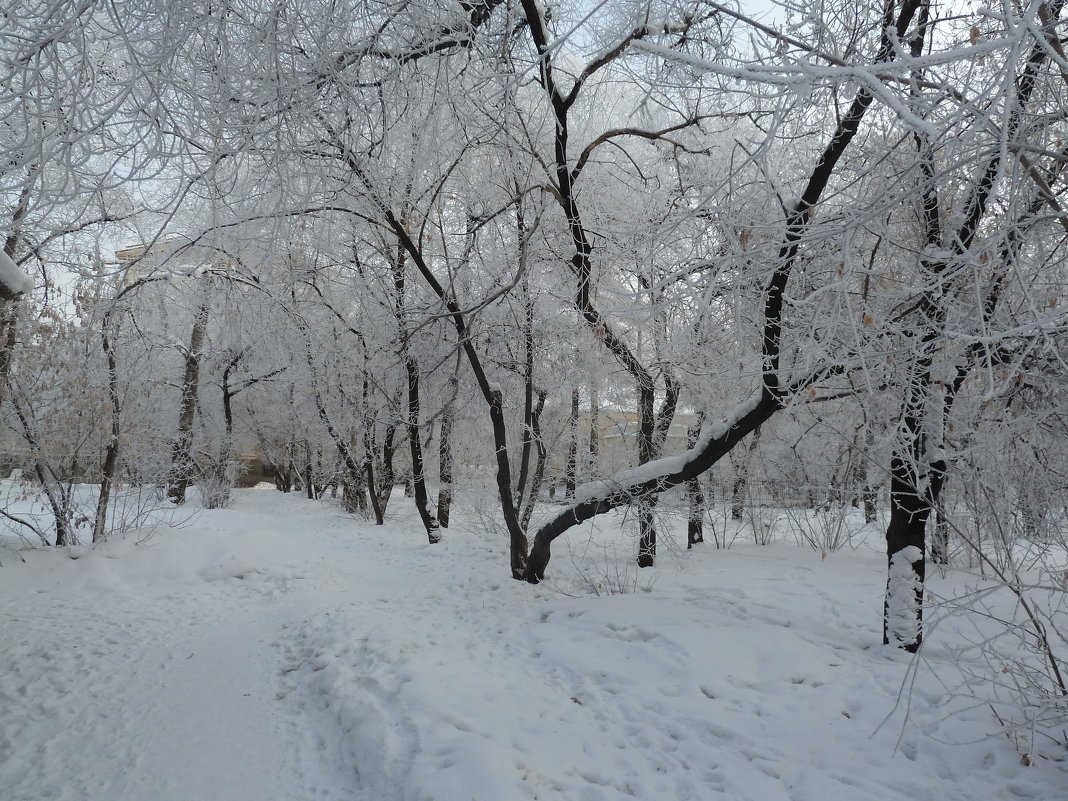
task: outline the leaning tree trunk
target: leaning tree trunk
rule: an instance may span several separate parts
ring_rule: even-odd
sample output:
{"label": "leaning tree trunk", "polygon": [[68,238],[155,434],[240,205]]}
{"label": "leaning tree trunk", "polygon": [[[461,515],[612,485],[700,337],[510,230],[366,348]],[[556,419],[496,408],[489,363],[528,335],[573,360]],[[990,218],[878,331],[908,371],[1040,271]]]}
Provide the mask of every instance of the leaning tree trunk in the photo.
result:
{"label": "leaning tree trunk", "polygon": [[[517,509],[525,509],[527,505],[527,495],[530,476],[532,452],[536,449],[534,426],[534,417],[541,412],[535,411],[535,395],[542,399],[545,394],[536,390],[534,384],[535,347],[534,318],[534,306],[526,274],[521,285],[524,299],[523,345],[524,349],[523,388],[523,422],[519,463],[519,471],[515,487],[514,502]],[[521,241],[524,241],[525,231],[522,214],[517,210],[518,232]],[[573,392],[572,425],[576,419],[575,398]],[[537,490],[532,490],[530,500],[536,502]],[[574,470],[569,462],[568,467],[574,484]]]}
{"label": "leaning tree trunk", "polygon": [[41,459],[41,449],[33,430],[30,413],[22,404],[16,394],[12,393],[11,404],[22,429],[23,436],[35,461],[34,469],[53,514],[55,530],[54,544],[58,546],[78,544],[72,519],[72,508],[69,488],[63,486],[50,466]]}
{"label": "leaning tree trunk", "polygon": [[425,480],[423,454],[419,435],[420,415],[420,385],[419,368],[409,349],[406,315],[406,268],[405,249],[402,243],[398,243],[392,266],[395,295],[395,317],[398,328],[399,356],[404,365],[407,379],[407,410],[405,423],[409,441],[411,461],[411,487],[418,513],[426,531],[428,540],[432,545],[440,541],[439,524],[432,511]]}
{"label": "leaning tree trunk", "polygon": [[[486,405],[493,435],[496,466],[496,481],[501,510],[509,537],[509,557],[512,576],[516,579],[525,579],[528,554],[528,540],[525,532],[520,526],[518,513],[514,503],[503,394],[492,385],[482,363],[481,358],[471,339],[464,311],[451,289],[447,290],[437,278],[424,257],[418,235],[414,239],[406,226],[390,207],[379,207],[382,220],[397,239],[399,246],[412,260],[423,279],[445,307],[457,333],[457,339],[466,356]],[[367,190],[374,192],[374,185],[365,172],[359,159],[352,151],[344,150],[345,164]],[[331,135],[337,139],[336,132],[330,131]]]}
{"label": "leaning tree trunk", "polygon": [[537,400],[530,414],[530,435],[535,447],[537,456],[533,475],[525,504],[522,509],[520,523],[524,531],[527,529],[538,499],[545,472],[547,461],[547,449],[542,436],[541,425],[541,415],[544,409],[547,393],[543,390],[537,390]]}
{"label": "leaning tree trunk", "polygon": [[435,544],[442,538],[438,532],[438,523],[432,512],[424,474],[424,463],[419,434],[420,398],[418,365],[410,358],[405,358],[405,366],[408,378],[408,409],[407,424],[412,466],[412,474],[411,478],[416,506],[430,543]]}
{"label": "leaning tree trunk", "polygon": [[55,546],[78,545],[72,521],[72,510],[69,490],[63,486],[49,466],[39,462],[35,466],[35,472],[40,482],[53,513],[55,528]]}

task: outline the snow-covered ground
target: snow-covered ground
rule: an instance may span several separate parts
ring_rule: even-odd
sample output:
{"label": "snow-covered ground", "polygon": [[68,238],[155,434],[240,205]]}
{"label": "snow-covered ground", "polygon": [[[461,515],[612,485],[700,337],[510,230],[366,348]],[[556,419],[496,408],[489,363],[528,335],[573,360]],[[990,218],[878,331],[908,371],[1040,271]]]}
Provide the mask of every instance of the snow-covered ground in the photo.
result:
{"label": "snow-covered ground", "polygon": [[[971,620],[950,615],[932,630],[920,661],[878,644],[886,559],[870,549],[821,554],[792,545],[667,550],[651,570],[630,568],[633,537],[619,532],[620,516],[558,542],[549,581],[534,587],[508,579],[505,538],[480,531],[476,515],[460,516],[441,544],[429,547],[408,502],[398,497],[390,524],[380,528],[346,517],[334,506],[268,490],[240,491],[231,510],[201,511],[181,528],[163,528],[142,543],[136,534],[71,557],[67,550],[0,550],[0,798],[4,801],[528,801],[719,799],[726,801],[967,801],[1068,798],[1068,768],[1063,750],[1047,740],[1029,744],[1031,767],[991,714],[980,685],[963,677],[991,670],[967,645]],[[930,582],[937,596],[960,595],[974,578],[954,573]]]}

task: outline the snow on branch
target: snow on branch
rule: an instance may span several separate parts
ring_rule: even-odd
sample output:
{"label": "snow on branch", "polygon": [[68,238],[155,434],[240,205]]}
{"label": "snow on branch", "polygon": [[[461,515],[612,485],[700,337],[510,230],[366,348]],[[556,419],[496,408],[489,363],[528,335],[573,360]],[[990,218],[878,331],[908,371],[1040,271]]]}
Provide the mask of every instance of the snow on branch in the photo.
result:
{"label": "snow on branch", "polygon": [[32,291],[34,287],[34,282],[8,255],[4,250],[0,249],[0,297],[11,299]]}
{"label": "snow on branch", "polygon": [[609,510],[629,503],[639,498],[667,490],[701,474],[726,454],[745,436],[750,433],[782,407],[783,400],[765,389],[761,389],[739,405],[723,421],[705,426],[695,446],[679,455],[654,460],[616,474],[608,480],[583,485],[577,490],[575,501],[542,525],[535,536],[528,560],[525,577],[529,583],[538,583],[544,576],[552,541],[573,526]]}
{"label": "snow on branch", "polygon": [[760,406],[763,392],[757,392],[734,408],[727,418],[713,423],[706,422],[694,446],[682,453],[654,460],[620,471],[606,479],[583,484],[576,489],[574,503],[578,505],[592,500],[618,494],[630,497],[638,497],[646,484],[664,482],[664,489],[682,482],[671,480],[676,476],[682,475],[688,466],[707,450],[714,441],[722,440],[731,429]]}

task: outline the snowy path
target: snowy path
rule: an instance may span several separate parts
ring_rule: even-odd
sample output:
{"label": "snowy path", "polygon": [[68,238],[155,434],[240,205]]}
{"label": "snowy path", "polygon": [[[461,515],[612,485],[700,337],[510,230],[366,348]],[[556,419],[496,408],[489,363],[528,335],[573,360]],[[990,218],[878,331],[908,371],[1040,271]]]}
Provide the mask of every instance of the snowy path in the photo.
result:
{"label": "snowy path", "polygon": [[[0,615],[5,645],[0,676],[0,706],[6,711],[0,729],[0,795],[5,799],[91,799],[343,799],[355,797],[351,761],[325,759],[298,706],[287,699],[279,640],[286,632],[287,621],[305,618],[307,598],[292,589],[297,582],[244,569],[227,557],[184,576],[122,570],[126,558],[112,566],[97,552],[82,560],[54,565],[62,577],[41,575],[43,586],[27,587],[28,595],[4,594]],[[183,554],[161,555],[153,549],[132,555],[137,563]]]}
{"label": "snowy path", "polygon": [[330,507],[271,492],[243,493],[233,510],[204,513],[185,529],[163,531],[145,546],[116,542],[76,560],[39,551],[0,570],[0,797],[9,801],[611,801],[622,799],[725,801],[953,801],[1068,798],[1065,763],[1047,759],[1029,771],[983,710],[943,686],[953,674],[946,647],[932,642],[929,671],[911,690],[909,719],[893,711],[909,659],[877,646],[881,559],[852,553],[827,559],[796,549],[745,549],[669,554],[626,595],[591,596],[562,548],[554,564],[557,579],[535,588],[505,579],[504,541],[453,529],[441,545],[430,548],[405,518],[381,529],[353,522]]}

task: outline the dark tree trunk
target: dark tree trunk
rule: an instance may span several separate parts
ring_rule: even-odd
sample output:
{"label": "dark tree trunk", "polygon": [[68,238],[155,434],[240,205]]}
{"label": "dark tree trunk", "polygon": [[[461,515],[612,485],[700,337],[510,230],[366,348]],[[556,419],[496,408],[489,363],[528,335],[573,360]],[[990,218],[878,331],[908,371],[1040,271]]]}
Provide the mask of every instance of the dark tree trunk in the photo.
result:
{"label": "dark tree trunk", "polygon": [[434,544],[440,541],[439,526],[431,507],[425,481],[422,447],[419,437],[420,415],[420,387],[418,366],[409,349],[406,315],[406,252],[403,242],[398,241],[392,265],[395,299],[394,313],[398,328],[399,356],[404,365],[407,379],[407,408],[405,424],[409,442],[411,461],[411,474],[406,483],[406,496],[410,488],[421,520],[430,543]]}
{"label": "dark tree trunk", "polygon": [[906,456],[896,455],[891,461],[890,519],[886,534],[888,561],[888,575],[886,599],[884,603],[884,620],[883,643],[896,645],[911,653],[917,651],[922,641],[922,619],[923,585],[925,577],[925,532],[931,509],[927,495],[917,489],[918,478],[916,461]]}
{"label": "dark tree trunk", "polygon": [[[663,492],[703,473],[725,456],[747,435],[782,408],[782,399],[765,390],[757,397],[739,407],[731,421],[723,426],[719,434],[702,442],[699,449],[689,453],[681,463],[671,460],[671,467],[654,478],[627,481],[626,474],[617,474],[621,486],[604,495],[577,503],[562,510],[540,527],[530,550],[526,580],[536,584],[544,578],[544,569],[551,555],[551,542],[574,526],[647,495]],[[807,379],[801,386],[807,386],[811,381]],[[791,392],[802,388],[794,385]]]}
{"label": "dark tree trunk", "polygon": [[945,503],[942,493],[947,473],[947,466],[945,460],[939,459],[932,463],[929,471],[930,493],[933,503],[934,525],[934,533],[931,544],[931,559],[933,563],[941,565],[949,565],[949,526],[945,511]]}
{"label": "dark tree trunk", "polygon": [[375,422],[368,412],[370,381],[365,372],[362,384],[362,395],[365,412],[364,427],[364,473],[367,491],[376,525],[384,525],[384,517],[393,488],[396,423],[387,424],[381,448],[381,456],[378,455],[375,431]]}
{"label": "dark tree trunk", "polygon": [[442,416],[439,443],[439,485],[437,515],[437,519],[441,528],[448,528],[453,496],[453,483],[454,479],[453,470],[452,435],[454,408],[454,402],[450,402],[446,407]]}
{"label": "dark tree trunk", "polygon": [[[703,530],[704,520],[706,513],[706,504],[699,475],[686,481],[686,491],[688,502],[687,541],[687,550],[695,544],[704,543]],[[692,450],[696,446],[702,423],[702,419],[699,415],[692,425],[687,428],[687,447]]]}
{"label": "dark tree trunk", "polygon": [[199,372],[208,320],[209,304],[202,300],[195,313],[188,348],[185,353],[177,436],[172,452],[171,476],[168,484],[167,497],[178,505],[185,502],[187,489],[191,482],[195,466],[192,459],[192,435],[199,395]]}
{"label": "dark tree trunk", "polygon": [[[519,509],[523,509],[527,490],[532,452],[534,445],[533,422],[535,389],[534,384],[534,363],[535,349],[534,326],[534,308],[527,280],[524,276],[522,287],[525,299],[523,336],[524,354],[524,368],[523,373],[524,391],[523,427],[522,432],[519,470],[514,495],[515,506]],[[525,228],[522,221],[522,215],[517,212],[520,241],[523,241]]]}
{"label": "dark tree trunk", "polygon": [[600,429],[599,401],[597,390],[591,386],[589,391],[590,403],[590,420],[588,444],[588,458],[587,475],[591,480],[599,474],[600,470],[599,458],[600,444]]}
{"label": "dark tree trunk", "polygon": [[430,543],[434,544],[439,542],[441,538],[438,532],[438,523],[432,511],[425,481],[422,449],[419,437],[420,397],[418,367],[411,358],[406,358],[405,365],[408,378],[408,410],[407,425],[412,467],[411,481],[416,506]]}
{"label": "dark tree trunk", "polygon": [[[639,397],[638,464],[644,464],[655,458],[655,448],[653,440],[656,421],[654,407],[655,400],[653,385],[639,382]],[[655,496],[647,496],[637,499],[637,515],[639,527],[639,544],[637,562],[639,569],[653,566],[656,554],[657,536],[654,509],[656,501]]]}
{"label": "dark tree trunk", "polygon": [[574,500],[577,482],[577,456],[578,452],[580,401],[578,388],[573,388],[571,394],[571,407],[568,422],[569,436],[567,458],[565,466],[565,497],[569,500]]}
{"label": "dark tree trunk", "polygon": [[93,530],[93,542],[100,542],[106,539],[107,512],[113,483],[118,468],[121,427],[121,407],[118,389],[117,361],[109,333],[111,315],[107,314],[104,319],[101,332],[102,346],[106,356],[108,381],[108,394],[111,407],[110,412],[110,432],[102,468],[100,486]]}
{"label": "dark tree trunk", "polygon": [[872,458],[875,447],[875,434],[870,424],[865,424],[864,439],[865,443],[865,452],[859,462],[862,471],[861,482],[865,523],[875,522],[877,518],[877,494],[876,487],[871,483],[868,463]]}
{"label": "dark tree trunk", "polygon": [[[420,275],[445,307],[452,320],[460,344],[468,360],[480,391],[487,405],[493,435],[497,466],[496,475],[497,488],[503,516],[509,536],[510,564],[513,578],[522,579],[526,576],[528,541],[525,531],[520,527],[519,516],[514,503],[504,406],[502,393],[491,385],[480,356],[471,339],[464,312],[453,293],[443,286],[425,260],[420,246],[397,215],[388,207],[381,210],[384,222],[396,237],[400,247],[413,260]],[[375,187],[364,171],[356,155],[346,150],[344,156],[346,165],[369,191]]]}
{"label": "dark tree trunk", "polygon": [[462,359],[461,354],[458,349],[454,369],[448,383],[448,398],[443,408],[442,413],[438,451],[439,473],[439,484],[437,518],[439,525],[448,529],[454,492],[453,429],[459,390],[459,375]]}
{"label": "dark tree trunk", "polygon": [[535,468],[526,502],[522,510],[520,523],[524,531],[527,527],[537,503],[547,464],[547,449],[543,440],[541,428],[541,415],[544,409],[547,393],[539,389],[537,400],[531,414],[531,435],[536,448],[537,456]]}
{"label": "dark tree trunk", "polygon": [[[368,487],[375,486],[374,497],[377,501],[375,508],[376,524],[381,526],[384,522],[384,515],[392,493],[395,480],[394,459],[396,448],[395,443],[397,426],[391,423],[387,426],[383,439],[381,460],[376,468],[377,478],[369,473]],[[368,461],[369,465],[373,464],[373,458]]]}
{"label": "dark tree trunk", "polygon": [[[369,482],[373,482],[374,477],[369,454],[361,464],[354,451],[356,443],[350,443],[334,425],[325,406],[321,393],[316,389],[313,394],[314,402],[320,418],[333,444],[344,471],[343,486],[343,505],[347,512],[366,512],[366,497],[364,496],[363,477],[367,474]],[[309,499],[315,499],[320,492],[314,485],[314,478],[312,474],[310,442],[308,446],[308,465],[306,470],[307,494]],[[380,512],[371,483],[371,502],[380,525]],[[368,446],[365,440],[365,455]]]}
{"label": "dark tree trunk", "polygon": [[[951,263],[941,258],[923,258],[920,265],[926,288],[917,303],[917,328],[902,410],[899,439],[891,459],[891,516],[886,535],[888,560],[887,596],[884,606],[884,641],[914,653],[922,643],[922,607],[925,570],[927,523],[940,498],[947,468],[943,459],[928,461],[928,416],[934,413],[931,407],[934,382],[930,373],[944,334],[946,315],[944,300],[948,289],[944,278]],[[1002,167],[1003,152],[999,147],[986,163],[972,185],[957,228],[947,237],[942,234],[939,198],[934,180],[933,147],[919,130],[914,135],[923,182],[920,195],[927,253],[940,253],[945,241],[958,259],[968,252],[983,220]],[[1051,52],[1048,41],[1036,42],[1016,82],[1014,102],[1002,135],[1007,142],[1013,140],[1022,120],[1022,114],[1035,87],[1039,68]],[[910,42],[913,55],[920,54],[927,30],[928,10],[924,5],[918,27]],[[999,280],[983,303],[982,318],[989,322],[1000,293]],[[1016,236],[1010,228],[1002,247],[1002,259],[1007,263],[1015,256]],[[1043,7],[1050,17],[1043,21],[1050,35],[1063,3]],[[943,429],[959,382],[942,402],[939,423]],[[971,365],[967,363],[958,370],[957,380],[962,383]]]}
{"label": "dark tree trunk", "polygon": [[313,466],[310,460],[310,445],[308,451],[308,460],[304,469],[306,497],[310,500],[317,500],[317,489],[314,482],[314,477]]}

